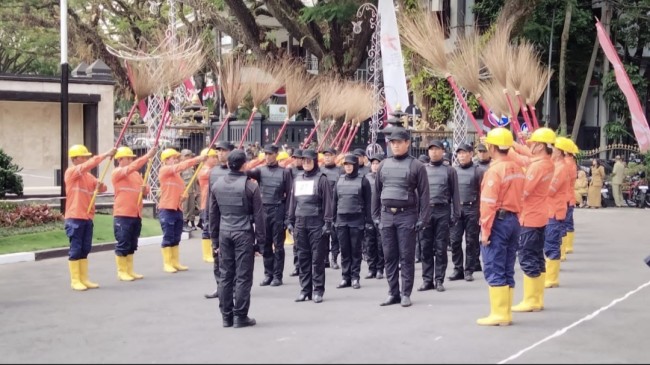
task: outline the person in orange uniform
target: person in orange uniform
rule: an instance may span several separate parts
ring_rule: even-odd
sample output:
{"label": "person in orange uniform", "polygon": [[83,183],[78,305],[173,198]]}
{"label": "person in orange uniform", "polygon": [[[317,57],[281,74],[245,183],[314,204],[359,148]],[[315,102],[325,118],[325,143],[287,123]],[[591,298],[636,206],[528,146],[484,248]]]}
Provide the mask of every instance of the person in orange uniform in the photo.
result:
{"label": "person in orange uniform", "polygon": [[160,195],[160,199],[158,204],[160,224],[163,232],[162,253],[165,272],[174,273],[178,271],[187,271],[187,267],[179,263],[179,245],[181,237],[183,224],[183,213],[181,205],[183,192],[185,188],[184,182],[180,174],[184,170],[206,160],[207,156],[199,156],[180,162],[179,161],[180,153],[172,148],[168,148],[162,151],[161,156],[162,166],[159,171]]}
{"label": "person in orange uniform", "polygon": [[135,159],[137,157],[129,147],[123,146],[118,148],[115,157],[119,166],[113,170],[111,179],[115,193],[113,216],[114,235],[116,240],[115,253],[118,279],[122,281],[131,281],[144,278],[133,271],[133,256],[138,247],[138,241],[142,226],[142,202],[137,205],[139,193],[148,194],[149,190],[147,186],[143,184],[143,179],[139,171],[157,152],[156,146],[150,149],[147,154]]}
{"label": "person in orange uniform", "polygon": [[562,252],[561,259],[569,253],[573,253],[574,230],[575,232],[573,214],[577,201],[574,192],[574,187],[578,171],[575,155],[579,152],[578,146],[571,140],[569,140],[571,144],[571,151],[566,153],[565,154],[565,163],[567,164],[570,177],[570,181],[567,192],[568,207],[565,222],[565,234],[562,240]]}
{"label": "person in orange uniform", "polygon": [[549,209],[547,201],[549,188],[554,174],[554,166],[551,156],[556,138],[555,132],[548,128],[539,128],[527,139],[528,147],[520,144],[513,144],[514,149],[509,152],[525,169],[526,178],[524,184],[522,207],[522,212],[520,218],[521,231],[519,236],[518,255],[520,266],[524,273],[523,284],[523,300],[517,305],[510,308],[514,312],[535,312],[543,309],[543,298],[545,274],[544,245],[544,235],[545,227],[549,219],[548,214]]}
{"label": "person in orange uniform", "polygon": [[203,223],[202,232],[202,257],[205,262],[214,263],[212,245],[212,241],[210,237],[210,232],[206,208],[208,196],[209,182],[210,173],[213,167],[217,165],[218,161],[216,149],[209,148],[204,148],[199,155],[203,156],[208,156],[197,176],[198,182],[200,189],[200,217]]}
{"label": "person in orange uniform", "polygon": [[65,170],[64,179],[66,186],[65,231],[70,243],[68,264],[71,278],[71,286],[73,290],[83,291],[89,288],[98,288],[99,284],[89,281],[88,276],[88,256],[92,248],[93,222],[95,211],[94,205],[90,206],[93,194],[97,186],[99,192],[105,192],[107,189],[105,185],[97,180],[89,171],[97,166],[105,159],[114,155],[116,151],[115,147],[103,154],[92,157],[92,155],[84,145],[74,145],[69,148],[68,155],[73,165]]}
{"label": "person in orange uniform", "polygon": [[481,185],[480,201],[481,255],[483,259],[483,271],[488,284],[491,310],[489,316],[477,320],[478,325],[509,325],[512,321],[511,315],[512,295],[515,283],[514,276],[514,268],[516,257],[516,251],[520,230],[518,215],[522,212],[521,201],[525,177],[520,166],[508,156],[508,151],[512,146],[514,142],[512,133],[507,129],[500,127],[491,130],[485,139],[492,161],[483,178]]}
{"label": "person in orange uniform", "polygon": [[568,185],[572,186],[575,180],[571,180],[572,175],[569,169],[572,168],[565,163],[565,153],[572,151],[572,145],[569,139],[564,137],[557,137],[553,152],[552,159],[555,166],[554,175],[549,190],[548,200],[549,204],[549,220],[545,230],[545,237],[544,250],[546,258],[546,269],[545,288],[553,288],[559,286],[559,276],[561,253],[561,243],[564,232],[564,221],[566,217],[568,205],[568,200],[567,196],[569,189]]}

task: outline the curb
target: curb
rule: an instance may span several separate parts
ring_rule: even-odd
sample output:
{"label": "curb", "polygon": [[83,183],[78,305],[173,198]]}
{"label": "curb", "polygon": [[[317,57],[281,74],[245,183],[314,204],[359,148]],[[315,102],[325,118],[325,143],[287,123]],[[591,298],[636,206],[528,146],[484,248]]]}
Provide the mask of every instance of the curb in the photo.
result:
{"label": "curb", "polygon": [[[57,248],[32,252],[22,252],[0,255],[0,265],[5,264],[9,264],[22,262],[37,261],[53,258],[64,257],[68,255],[69,249],[68,247],[63,247],[61,248]],[[139,247],[157,244],[161,242],[163,235],[159,236],[143,237],[138,240],[138,245]],[[98,252],[114,250],[116,242],[108,242],[110,243],[92,244],[92,252]],[[181,240],[186,240],[191,238],[190,232],[183,232],[181,236]]]}

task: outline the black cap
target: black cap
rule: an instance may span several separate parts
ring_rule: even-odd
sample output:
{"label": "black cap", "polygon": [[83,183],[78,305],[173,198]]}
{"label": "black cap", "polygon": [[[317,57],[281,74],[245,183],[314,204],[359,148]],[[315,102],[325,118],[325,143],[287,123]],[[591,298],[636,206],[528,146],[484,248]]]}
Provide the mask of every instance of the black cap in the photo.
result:
{"label": "black cap", "polygon": [[302,153],[302,158],[307,159],[311,159],[315,160],[318,159],[318,155],[315,150],[311,149],[307,149],[309,150],[304,150]]}
{"label": "black cap", "polygon": [[482,152],[486,152],[488,151],[486,146],[483,144],[479,144],[477,148],[478,151]]}
{"label": "black cap", "polygon": [[336,155],[336,149],[333,148],[333,147],[329,147],[325,149],[321,152],[324,153],[330,153],[334,155]]}
{"label": "black cap", "polygon": [[298,148],[296,149],[295,149],[291,157],[302,158],[303,152],[303,150]]}
{"label": "black cap", "polygon": [[357,164],[357,166],[359,162],[357,156],[353,154],[346,154],[344,158],[344,164],[348,163],[353,164]]}
{"label": "black cap", "polygon": [[264,152],[267,153],[278,153],[278,151],[279,149],[277,145],[273,144],[267,144],[264,148]]}
{"label": "black cap", "polygon": [[220,149],[229,151],[231,150],[230,146],[231,144],[227,141],[221,141],[217,142],[214,148],[218,150]]}
{"label": "black cap", "polygon": [[384,154],[380,153],[375,153],[377,154],[373,154],[370,158],[370,161],[372,161],[376,160],[380,162],[385,158]]}
{"label": "black cap", "polygon": [[364,149],[360,148],[358,148],[353,151],[353,154],[358,157],[362,157],[360,156],[366,157],[366,153]]}
{"label": "black cap", "polygon": [[242,166],[246,163],[246,155],[244,151],[238,149],[233,151],[228,155],[228,161],[227,159],[228,167],[233,171],[239,171]]}
{"label": "black cap", "polygon": [[390,141],[395,140],[405,140],[403,141],[410,140],[410,138],[409,133],[403,128],[395,128],[387,139]]}
{"label": "black cap", "polygon": [[430,140],[428,144],[428,148],[426,149],[430,149],[432,147],[437,147],[444,150],[444,145],[442,141],[438,140]]}
{"label": "black cap", "polygon": [[429,156],[425,154],[421,154],[418,158],[419,161],[425,163],[429,163],[430,161],[430,160]]}
{"label": "black cap", "polygon": [[462,151],[471,152],[473,151],[473,149],[470,145],[466,143],[462,143],[456,148],[456,152]]}

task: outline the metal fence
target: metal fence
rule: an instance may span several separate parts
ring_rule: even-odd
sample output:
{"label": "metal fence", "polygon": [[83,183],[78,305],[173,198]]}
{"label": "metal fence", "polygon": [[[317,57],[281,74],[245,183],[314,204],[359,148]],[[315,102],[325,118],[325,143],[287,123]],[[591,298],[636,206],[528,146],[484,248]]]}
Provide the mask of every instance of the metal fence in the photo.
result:
{"label": "metal fence", "polygon": [[[433,140],[441,140],[446,147],[446,152],[454,153],[457,146],[453,146],[453,131],[411,131],[411,155],[417,158],[419,156],[423,154],[427,156],[428,150],[428,143]],[[475,132],[467,132],[467,138],[465,142],[475,147],[478,142],[477,133]]]}

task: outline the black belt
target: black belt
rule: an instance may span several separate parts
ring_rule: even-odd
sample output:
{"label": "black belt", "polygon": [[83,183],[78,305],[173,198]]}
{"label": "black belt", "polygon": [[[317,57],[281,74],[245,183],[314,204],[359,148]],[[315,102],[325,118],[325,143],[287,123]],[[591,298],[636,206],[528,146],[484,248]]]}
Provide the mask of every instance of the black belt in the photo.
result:
{"label": "black belt", "polygon": [[499,209],[497,212],[496,218],[501,220],[505,218],[506,216],[511,215],[515,215],[516,217],[516,213],[503,209]]}
{"label": "black belt", "polygon": [[470,206],[475,205],[478,203],[476,202],[461,202],[460,205],[465,206]]}
{"label": "black belt", "polygon": [[409,207],[402,207],[398,208],[394,207],[388,207],[384,206],[383,209],[383,211],[393,213],[391,214],[395,214],[399,212],[403,212],[409,209]]}
{"label": "black belt", "polygon": [[430,206],[433,207],[442,207],[447,206],[450,204],[448,203],[430,203]]}

